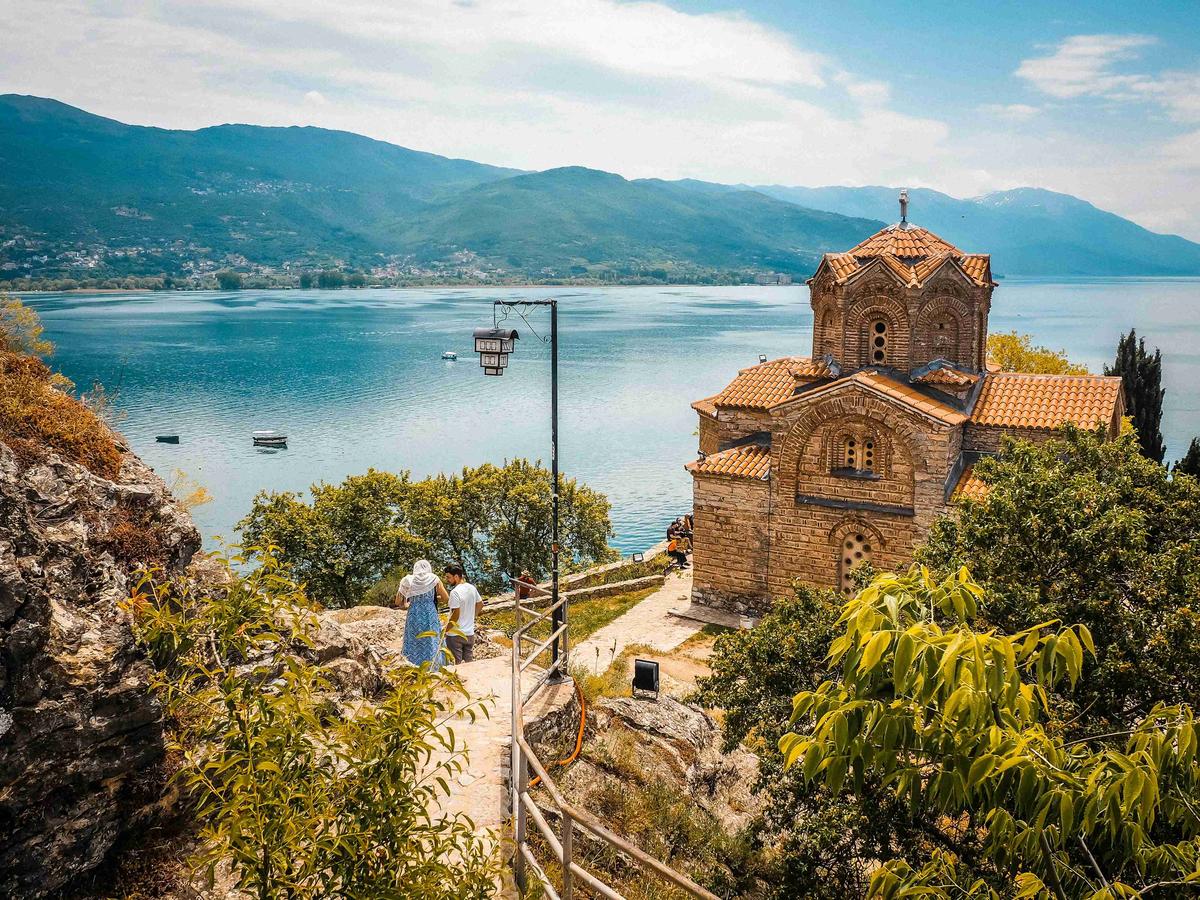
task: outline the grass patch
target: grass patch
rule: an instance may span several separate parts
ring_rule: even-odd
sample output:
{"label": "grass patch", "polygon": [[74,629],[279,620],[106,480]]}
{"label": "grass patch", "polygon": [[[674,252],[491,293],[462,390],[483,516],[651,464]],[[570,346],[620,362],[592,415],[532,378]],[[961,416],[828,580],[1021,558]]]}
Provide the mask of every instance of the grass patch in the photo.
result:
{"label": "grass patch", "polygon": [[[626,612],[658,589],[650,588],[644,590],[607,597],[579,600],[569,604],[569,634],[572,645],[582,641]],[[514,609],[489,612],[485,609],[480,621],[485,627],[499,630],[510,640],[516,628]],[[531,628],[529,635],[545,639],[551,632],[551,621],[548,617]]]}
{"label": "grass patch", "polygon": [[64,389],[69,383],[53,374],[45,363],[31,356],[0,350],[0,440],[7,444],[26,465],[43,461],[51,450],[103,477],[114,478],[119,471],[121,459],[111,432],[101,419]]}

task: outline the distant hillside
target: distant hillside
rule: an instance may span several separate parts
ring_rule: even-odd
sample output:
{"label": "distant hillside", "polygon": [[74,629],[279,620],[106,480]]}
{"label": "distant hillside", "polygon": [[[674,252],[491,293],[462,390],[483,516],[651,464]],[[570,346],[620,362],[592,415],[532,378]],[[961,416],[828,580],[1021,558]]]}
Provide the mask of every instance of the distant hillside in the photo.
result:
{"label": "distant hillside", "polygon": [[805,278],[824,252],[848,246],[882,226],[881,222],[806,209],[746,189],[709,197],[659,180],[628,181],[618,175],[582,168],[563,168],[515,177],[475,187],[414,217],[399,235],[401,248],[421,258],[441,258],[464,247],[495,263],[524,271],[561,270],[565,264],[572,275],[609,270],[621,275],[657,268],[680,269],[699,267],[779,271]]}
{"label": "distant hillside", "polygon": [[[438,280],[737,280],[768,271],[806,277],[824,251],[846,249],[896,217],[896,189],[722,185],[696,181],[631,180],[595,170],[568,168],[528,173],[416,151],[349,133],[314,128],[223,125],[189,132],[127,125],[50,100],[7,94],[0,97],[0,279],[93,279],[132,275],[182,277],[192,284],[223,267],[289,284],[301,273],[331,267],[361,271],[393,284]],[[993,253],[995,271],[1004,274],[1200,274],[1200,246],[1178,237],[1158,235],[1076,198],[1035,189],[1021,189],[963,201],[929,190],[912,190],[911,218],[968,250]]]}
{"label": "distant hillside", "polygon": [[[1020,188],[963,200],[929,189],[910,189],[910,219],[968,251],[992,253],[994,272],[1017,275],[1200,275],[1200,245],[1174,235],[1157,234],[1072,196],[1036,188]],[[848,215],[897,220],[897,187],[825,187],[815,188],[764,186],[755,189],[779,199]]]}
{"label": "distant hillside", "polygon": [[441,198],[516,171],[419,152],[348,133],[313,128],[225,125],[188,132],[124,125],[51,100],[9,95],[0,97],[0,226],[8,237],[24,234],[51,245],[45,249],[141,247],[141,267],[199,256],[220,261],[232,253],[269,266],[306,258],[363,260],[391,249],[397,222]]}

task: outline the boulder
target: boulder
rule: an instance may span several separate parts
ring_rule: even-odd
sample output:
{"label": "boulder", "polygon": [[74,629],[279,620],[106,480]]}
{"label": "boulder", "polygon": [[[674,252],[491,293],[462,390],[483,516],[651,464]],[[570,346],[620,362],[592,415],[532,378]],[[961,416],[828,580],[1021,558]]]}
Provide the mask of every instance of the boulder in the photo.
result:
{"label": "boulder", "polygon": [[586,737],[581,757],[556,778],[563,793],[587,807],[589,798],[608,782],[623,783],[632,775],[643,785],[654,783],[672,785],[733,832],[747,825],[758,809],[758,801],[750,789],[757,779],[757,756],[740,748],[726,754],[721,751],[722,735],[718,724],[701,708],[664,695],[657,700],[622,697],[603,697],[589,707]]}
{"label": "boulder", "polygon": [[120,474],[111,481],[51,454],[35,465],[25,465],[0,442],[0,896],[38,897],[52,892],[101,863],[124,834],[140,826],[144,812],[158,799],[163,782],[155,766],[163,753],[160,708],[148,689],[150,666],[135,645],[128,617],[118,606],[130,593],[138,561],[162,564],[171,574],[182,572],[201,542],[188,513],[173,499],[163,482],[125,447]]}

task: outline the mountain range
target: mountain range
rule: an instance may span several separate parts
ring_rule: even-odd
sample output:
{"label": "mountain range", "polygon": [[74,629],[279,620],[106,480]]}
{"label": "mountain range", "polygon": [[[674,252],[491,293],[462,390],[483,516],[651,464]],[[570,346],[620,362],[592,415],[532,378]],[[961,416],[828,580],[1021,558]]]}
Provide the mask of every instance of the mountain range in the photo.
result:
{"label": "mountain range", "polygon": [[[806,278],[823,252],[849,248],[897,216],[895,187],[796,187],[639,179],[578,167],[525,172],[421,152],[345,132],[315,128],[224,125],[190,131],[127,125],[52,100],[4,94],[0,98],[0,280],[166,274],[198,276],[224,267],[247,271],[293,272],[337,267],[408,279],[529,280],[730,280],[771,272]],[[994,272],[1016,275],[1176,275],[1200,273],[1200,244],[1152,232],[1075,197],[1030,187],[963,200],[924,188],[911,190],[910,218],[971,252],[992,252]]]}

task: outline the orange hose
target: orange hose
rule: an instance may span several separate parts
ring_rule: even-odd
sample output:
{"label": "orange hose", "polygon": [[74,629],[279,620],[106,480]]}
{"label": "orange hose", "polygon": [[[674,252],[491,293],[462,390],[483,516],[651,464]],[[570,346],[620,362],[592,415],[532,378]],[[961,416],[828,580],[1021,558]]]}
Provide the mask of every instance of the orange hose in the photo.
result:
{"label": "orange hose", "polygon": [[[579,727],[574,751],[568,757],[556,761],[559,766],[566,766],[575,760],[581,752],[586,722],[587,707],[586,700],[576,680],[575,687],[581,710]],[[529,788],[535,787],[541,780],[541,776],[536,776],[529,782]]]}

